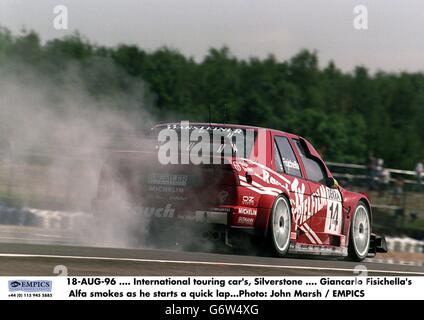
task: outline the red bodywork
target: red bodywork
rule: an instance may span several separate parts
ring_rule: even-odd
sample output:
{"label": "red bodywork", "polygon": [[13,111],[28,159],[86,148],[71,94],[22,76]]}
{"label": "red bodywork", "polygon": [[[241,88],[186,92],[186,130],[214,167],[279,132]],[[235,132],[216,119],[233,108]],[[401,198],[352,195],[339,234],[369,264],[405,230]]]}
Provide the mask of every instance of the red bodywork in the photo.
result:
{"label": "red bodywork", "polygon": [[[157,164],[157,153],[120,153],[119,159],[125,158],[125,164],[120,164],[121,174],[126,181],[127,189],[136,199],[142,194],[146,214],[159,219],[161,224],[169,224],[170,219],[177,221],[192,222],[198,225],[219,225],[223,227],[224,236],[228,245],[231,232],[241,230],[260,236],[267,236],[271,210],[277,197],[284,196],[289,200],[292,214],[290,253],[325,254],[347,256],[351,217],[359,201],[363,201],[368,207],[371,214],[371,207],[366,195],[350,192],[336,185],[329,187],[327,181],[333,176],[318,153],[308,141],[296,135],[276,130],[236,125],[195,123],[191,126],[254,130],[257,134],[255,146],[246,158],[232,157],[227,165],[175,165],[165,166]],[[284,154],[281,159],[300,172],[301,176],[292,175],[278,167],[276,161],[277,155],[276,139],[286,138],[296,157],[295,161],[284,160]],[[309,177],[305,165],[305,155],[321,168],[325,179],[318,182]],[[143,163],[143,175],[147,180],[134,179],[134,168],[138,167],[141,159]],[[99,201],[106,197],[99,191]],[[301,155],[300,146],[305,154]],[[105,180],[103,171],[101,180]],[[160,124],[156,129],[164,127]],[[105,189],[101,186],[99,190]]]}

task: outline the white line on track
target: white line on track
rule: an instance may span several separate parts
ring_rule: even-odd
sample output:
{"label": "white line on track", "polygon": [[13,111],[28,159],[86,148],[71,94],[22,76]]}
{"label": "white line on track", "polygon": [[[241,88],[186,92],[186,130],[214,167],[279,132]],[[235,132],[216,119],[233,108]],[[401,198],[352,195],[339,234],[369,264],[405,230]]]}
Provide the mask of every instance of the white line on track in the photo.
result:
{"label": "white line on track", "polygon": [[[24,254],[10,254],[0,253],[0,257],[34,258],[47,258],[64,259],[87,260],[113,261],[134,262],[160,263],[177,264],[191,264],[204,265],[227,266],[250,267],[268,268],[277,269],[309,270],[326,271],[351,272],[354,273],[355,269],[343,268],[317,267],[309,266],[299,266],[277,265],[255,264],[241,263],[219,262],[197,261],[171,260],[150,259],[130,258],[104,257],[75,256],[57,255]],[[393,270],[380,270],[368,269],[367,272],[372,273],[382,273],[410,275],[419,275],[424,276],[424,272],[403,271]]]}
{"label": "white line on track", "polygon": [[71,239],[72,238],[59,238],[59,237],[55,239],[49,238],[18,238],[14,237],[0,236],[0,240],[5,243],[16,242],[17,238],[20,242],[29,243],[43,243],[47,242],[47,244],[56,243],[70,243]]}

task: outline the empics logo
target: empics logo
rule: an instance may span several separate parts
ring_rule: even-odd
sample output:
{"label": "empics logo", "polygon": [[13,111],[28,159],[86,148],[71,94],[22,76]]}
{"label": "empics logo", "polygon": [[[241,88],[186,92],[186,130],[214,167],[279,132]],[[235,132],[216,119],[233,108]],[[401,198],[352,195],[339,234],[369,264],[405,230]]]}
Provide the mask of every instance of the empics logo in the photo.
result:
{"label": "empics logo", "polygon": [[52,281],[44,280],[33,281],[29,280],[9,280],[8,282],[9,288],[9,292],[51,292],[52,290]]}

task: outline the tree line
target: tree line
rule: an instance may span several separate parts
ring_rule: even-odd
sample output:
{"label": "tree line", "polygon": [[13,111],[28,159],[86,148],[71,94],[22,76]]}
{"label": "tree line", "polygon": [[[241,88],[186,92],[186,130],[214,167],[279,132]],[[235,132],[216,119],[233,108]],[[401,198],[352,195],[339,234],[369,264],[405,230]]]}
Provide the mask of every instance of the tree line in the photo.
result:
{"label": "tree line", "polygon": [[[0,67],[11,64],[22,72],[31,67],[57,82],[62,81],[71,66],[76,66],[84,88],[90,96],[110,99],[108,106],[118,109],[120,113],[137,114],[147,110],[156,121],[209,121],[209,109],[213,121],[254,125],[273,128],[298,134],[308,138],[323,154],[327,161],[364,163],[370,150],[385,160],[385,165],[399,168],[412,169],[418,160],[424,158],[424,76],[423,72],[407,73],[369,72],[365,66],[359,66],[350,72],[341,71],[333,62],[321,67],[317,52],[303,50],[286,61],[280,61],[271,55],[263,59],[256,58],[240,59],[231,54],[228,48],[211,48],[202,61],[197,61],[175,50],[164,47],[154,51],[147,51],[132,45],[121,45],[114,47],[105,47],[94,44],[78,34],[42,43],[36,32],[25,32],[15,36],[6,29],[0,29]],[[141,99],[139,104],[127,104],[128,92],[134,100]],[[138,95],[142,87],[145,94]]]}

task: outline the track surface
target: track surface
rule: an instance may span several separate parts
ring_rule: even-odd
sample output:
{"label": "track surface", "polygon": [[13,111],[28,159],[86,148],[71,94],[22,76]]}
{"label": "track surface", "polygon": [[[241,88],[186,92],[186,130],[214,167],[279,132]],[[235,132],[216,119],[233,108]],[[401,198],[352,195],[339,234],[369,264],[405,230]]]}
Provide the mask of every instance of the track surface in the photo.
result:
{"label": "track surface", "polygon": [[225,276],[230,275],[245,276],[324,276],[331,275],[356,276],[355,267],[364,265],[368,270],[368,275],[385,276],[389,275],[398,276],[405,276],[424,275],[424,268],[420,267],[364,262],[358,263],[342,261],[299,258],[294,259],[288,258],[281,259],[263,256],[255,256],[159,250],[139,249],[106,248],[70,245],[72,241],[71,236],[47,231],[42,229],[37,229],[7,226],[9,227],[0,227],[0,276],[44,276],[53,275],[55,266],[62,265],[66,266],[69,275],[102,275],[127,276],[131,275],[144,276],[178,275],[183,276]]}
{"label": "track surface", "polygon": [[[37,245],[4,243],[0,245],[0,275],[53,275],[54,267],[58,265],[66,266],[70,275],[136,275],[140,276],[183,275],[216,276],[220,275],[277,276],[281,275],[290,276],[317,276],[336,275],[355,276],[355,267],[359,264],[351,262],[327,260],[297,259],[283,259],[264,257],[231,255],[157,250],[102,248],[49,245]],[[418,267],[371,263],[362,262],[358,265],[367,266],[369,275],[388,275],[405,276],[424,275],[423,267]]]}

